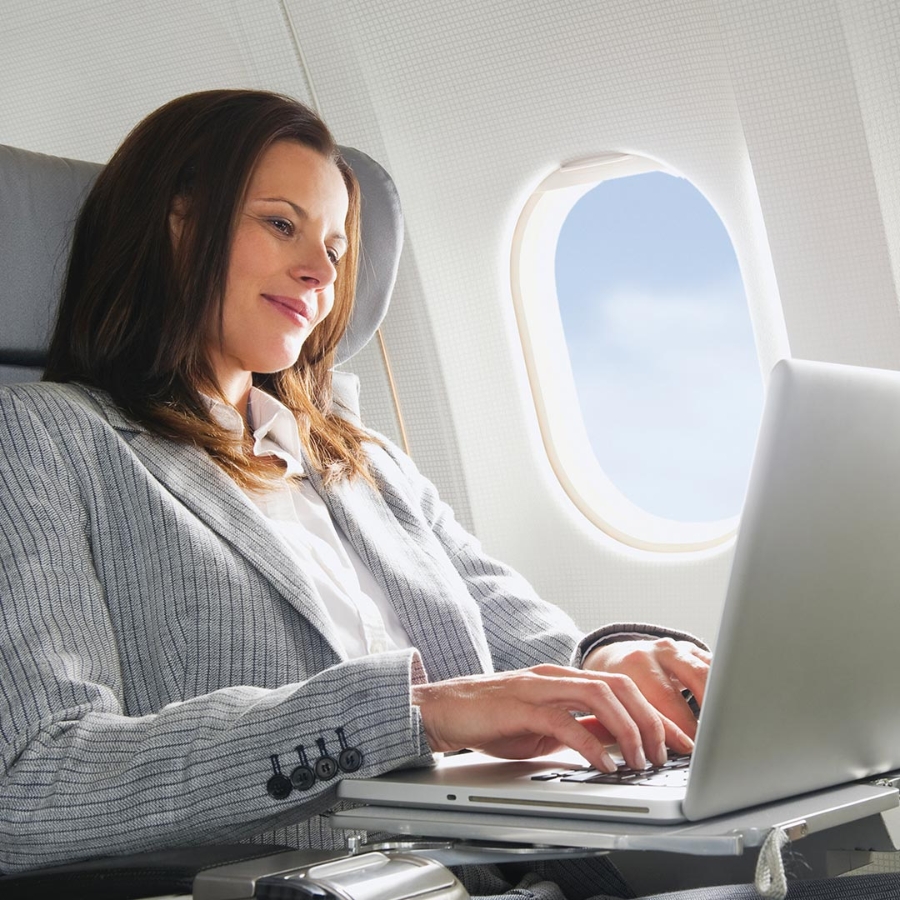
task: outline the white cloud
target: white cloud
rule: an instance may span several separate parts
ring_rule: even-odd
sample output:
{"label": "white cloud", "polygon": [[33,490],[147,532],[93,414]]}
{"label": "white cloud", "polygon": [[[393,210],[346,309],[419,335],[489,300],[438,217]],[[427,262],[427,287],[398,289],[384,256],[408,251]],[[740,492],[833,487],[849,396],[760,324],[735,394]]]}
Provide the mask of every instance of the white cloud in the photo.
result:
{"label": "white cloud", "polygon": [[705,349],[725,343],[743,345],[748,337],[749,320],[746,301],[740,283],[725,283],[691,291],[650,291],[625,285],[592,299],[580,312],[579,341],[600,339],[605,345],[647,355],[654,350],[664,353],[672,347],[672,333],[678,334],[680,346]]}
{"label": "white cloud", "polygon": [[717,519],[739,512],[761,408],[762,386],[745,300],[739,286],[718,286],[699,292],[652,293],[624,288],[592,305],[569,348],[588,431],[603,469],[630,498],[651,512],[686,520]]}

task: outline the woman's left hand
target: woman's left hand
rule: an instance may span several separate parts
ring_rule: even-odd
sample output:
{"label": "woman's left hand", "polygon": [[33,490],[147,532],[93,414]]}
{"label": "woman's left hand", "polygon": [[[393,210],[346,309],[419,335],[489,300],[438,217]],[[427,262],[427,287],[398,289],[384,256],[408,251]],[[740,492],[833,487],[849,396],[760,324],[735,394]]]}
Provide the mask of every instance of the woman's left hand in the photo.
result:
{"label": "woman's left hand", "polygon": [[687,688],[694,696],[698,704],[702,705],[711,658],[711,654],[689,641],[662,638],[656,639],[620,641],[602,645],[591,651],[583,661],[583,668],[594,671],[624,674],[630,677],[647,700],[661,713],[674,722],[693,739],[696,733],[696,718],[681,692]]}

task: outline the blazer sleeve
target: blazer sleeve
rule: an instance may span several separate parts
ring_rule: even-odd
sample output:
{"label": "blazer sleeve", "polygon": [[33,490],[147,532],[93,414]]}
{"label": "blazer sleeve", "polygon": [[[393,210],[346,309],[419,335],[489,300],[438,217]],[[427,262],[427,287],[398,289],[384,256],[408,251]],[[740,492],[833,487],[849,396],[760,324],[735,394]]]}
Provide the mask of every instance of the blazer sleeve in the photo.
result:
{"label": "blazer sleeve", "polygon": [[114,630],[93,561],[86,494],[92,486],[81,482],[40,420],[19,400],[0,390],[0,426],[4,447],[0,455],[0,840],[0,871],[8,873],[85,857],[125,853],[181,844],[237,840],[320,813],[334,804],[337,777],[279,799],[267,792],[267,783],[278,767],[287,775],[297,763],[296,744],[314,748],[320,736],[335,744],[334,730],[343,728],[364,757],[358,777],[432,759],[416,707],[410,705],[410,685],[425,678],[417,652],[406,649],[335,665],[305,681],[270,689],[238,685],[168,705],[151,715],[128,715]]}

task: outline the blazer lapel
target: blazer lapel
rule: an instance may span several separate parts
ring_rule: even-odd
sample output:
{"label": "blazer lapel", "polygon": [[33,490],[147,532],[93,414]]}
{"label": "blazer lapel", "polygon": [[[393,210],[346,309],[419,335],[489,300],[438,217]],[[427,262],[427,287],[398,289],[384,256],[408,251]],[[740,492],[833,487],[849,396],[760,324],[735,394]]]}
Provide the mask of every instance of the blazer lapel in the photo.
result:
{"label": "blazer lapel", "polygon": [[175,497],[240,554],[270,582],[276,590],[316,628],[335,653],[335,663],[347,659],[332,621],[314,587],[305,579],[296,562],[249,499],[241,491],[239,487],[208,458],[194,448],[161,439],[127,418],[103,393],[77,386],[78,393],[88,393],[116,431],[131,433],[126,440],[134,452],[152,475]]}
{"label": "blazer lapel", "polygon": [[413,517],[405,517],[402,526],[382,495],[365,482],[351,485],[343,481],[327,489],[314,469],[304,460],[312,485],[326,503],[335,520],[391,600],[413,644],[421,652],[429,677],[434,680],[492,671],[492,661],[481,623],[479,610],[431,533]]}

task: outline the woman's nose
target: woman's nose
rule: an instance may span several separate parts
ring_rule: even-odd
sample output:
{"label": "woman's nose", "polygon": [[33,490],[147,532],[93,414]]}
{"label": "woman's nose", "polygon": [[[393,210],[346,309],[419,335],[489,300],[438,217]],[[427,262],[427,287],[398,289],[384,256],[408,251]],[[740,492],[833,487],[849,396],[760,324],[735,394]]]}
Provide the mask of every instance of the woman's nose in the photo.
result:
{"label": "woman's nose", "polygon": [[336,277],[336,269],[325,248],[320,251],[305,253],[303,259],[296,261],[291,270],[291,276],[313,289],[322,289],[332,284]]}

